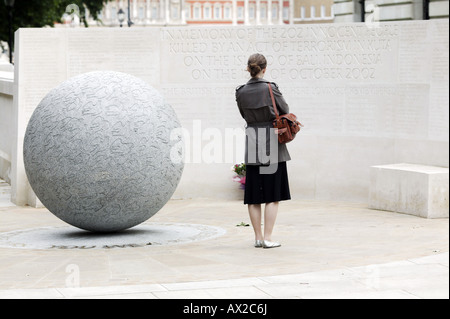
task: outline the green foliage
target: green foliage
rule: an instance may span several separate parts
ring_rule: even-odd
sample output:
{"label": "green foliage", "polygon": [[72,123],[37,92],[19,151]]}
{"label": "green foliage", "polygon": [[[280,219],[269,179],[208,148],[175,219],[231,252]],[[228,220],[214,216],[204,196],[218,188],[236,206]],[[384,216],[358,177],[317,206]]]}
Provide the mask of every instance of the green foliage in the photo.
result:
{"label": "green foliage", "polygon": [[[25,0],[16,0],[13,10],[13,32],[20,28],[41,27],[48,26],[53,27],[54,23],[60,23],[63,15],[66,11],[68,5],[73,4],[77,5],[80,10],[80,14],[81,22],[87,27],[87,22],[84,15],[85,13],[85,6],[89,11],[92,17],[96,20],[98,19],[98,14],[102,9],[104,2],[110,1],[112,0]],[[7,42],[9,35],[8,12],[3,0],[0,0],[0,40]],[[67,11],[69,14],[74,12]]]}

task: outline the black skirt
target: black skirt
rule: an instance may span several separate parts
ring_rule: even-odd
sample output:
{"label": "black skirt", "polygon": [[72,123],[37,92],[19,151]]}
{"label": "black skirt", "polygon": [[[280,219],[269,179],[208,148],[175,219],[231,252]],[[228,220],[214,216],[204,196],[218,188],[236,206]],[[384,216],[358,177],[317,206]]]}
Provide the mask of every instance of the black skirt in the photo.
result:
{"label": "black skirt", "polygon": [[268,166],[252,165],[246,165],[246,176],[244,200],[244,204],[256,204],[276,202],[291,199],[288,178],[286,162],[279,162],[276,171],[270,174],[263,174],[266,169],[266,173],[271,170]]}

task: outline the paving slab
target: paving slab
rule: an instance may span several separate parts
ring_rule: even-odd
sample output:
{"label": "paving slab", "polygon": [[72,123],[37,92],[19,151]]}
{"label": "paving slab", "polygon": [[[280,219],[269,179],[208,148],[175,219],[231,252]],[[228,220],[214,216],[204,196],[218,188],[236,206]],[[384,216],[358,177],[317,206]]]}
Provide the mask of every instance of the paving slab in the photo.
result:
{"label": "paving slab", "polygon": [[[365,203],[357,203],[295,200],[281,203],[273,238],[283,244],[279,249],[253,248],[253,232],[251,227],[238,226],[241,222],[250,223],[246,208],[240,200],[220,201],[208,199],[170,200],[161,211],[141,226],[145,227],[164,224],[202,225],[223,230],[220,235],[202,240],[164,245],[91,249],[64,249],[60,247],[41,249],[0,246],[0,298],[209,298],[213,299],[232,298],[448,298],[448,254],[449,236],[448,219],[426,219],[414,216],[368,209]],[[0,235],[31,229],[60,228],[68,226],[44,208],[19,207],[12,205],[0,206]]]}

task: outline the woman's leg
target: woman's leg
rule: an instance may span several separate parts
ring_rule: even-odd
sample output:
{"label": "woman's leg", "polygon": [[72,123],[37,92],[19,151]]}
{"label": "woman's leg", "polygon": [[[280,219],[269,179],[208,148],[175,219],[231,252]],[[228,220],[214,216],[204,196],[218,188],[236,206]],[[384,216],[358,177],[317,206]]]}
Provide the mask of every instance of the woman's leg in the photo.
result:
{"label": "woman's leg", "polygon": [[278,211],[279,202],[273,202],[271,203],[266,203],[265,207],[264,216],[264,240],[269,241],[273,240],[272,239],[272,234],[276,219]]}
{"label": "woman's leg", "polygon": [[259,204],[249,204],[248,207],[249,214],[250,218],[255,234],[255,240],[263,240],[263,236],[261,228],[261,205]]}

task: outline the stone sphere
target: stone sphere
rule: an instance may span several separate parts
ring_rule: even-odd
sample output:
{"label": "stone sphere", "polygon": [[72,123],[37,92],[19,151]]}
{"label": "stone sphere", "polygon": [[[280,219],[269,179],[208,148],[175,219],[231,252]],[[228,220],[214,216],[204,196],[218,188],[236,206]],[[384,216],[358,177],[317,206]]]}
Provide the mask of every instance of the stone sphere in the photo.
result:
{"label": "stone sphere", "polygon": [[174,111],[157,91],[142,80],[130,75],[116,72],[103,71],[83,74],[72,78],[50,91],[36,108],[29,121],[24,140],[24,164],[29,183],[42,204],[56,216],[71,225],[94,232],[111,232],[126,229],[144,222],[160,210],[172,196],[180,180],[183,169],[182,154],[180,124]]}

